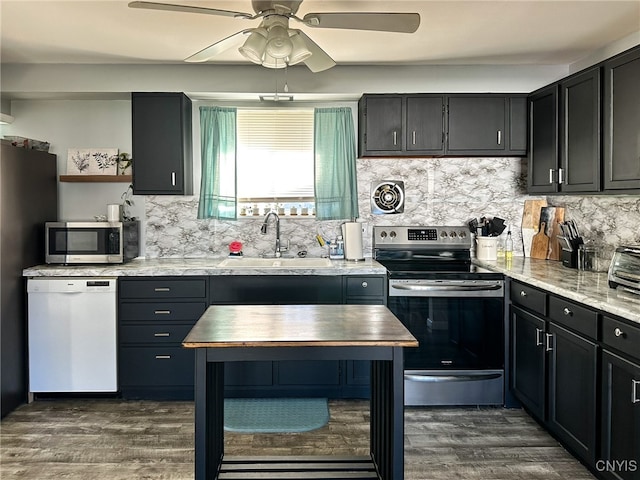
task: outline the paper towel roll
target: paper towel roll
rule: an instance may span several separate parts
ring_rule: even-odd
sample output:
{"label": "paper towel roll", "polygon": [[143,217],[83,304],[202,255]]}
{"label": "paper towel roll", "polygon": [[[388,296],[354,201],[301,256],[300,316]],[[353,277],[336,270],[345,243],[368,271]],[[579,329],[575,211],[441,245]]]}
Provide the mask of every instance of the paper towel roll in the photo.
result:
{"label": "paper towel roll", "polygon": [[345,260],[349,260],[353,261],[364,260],[363,251],[363,224],[358,222],[347,222],[342,225],[342,229],[345,246]]}

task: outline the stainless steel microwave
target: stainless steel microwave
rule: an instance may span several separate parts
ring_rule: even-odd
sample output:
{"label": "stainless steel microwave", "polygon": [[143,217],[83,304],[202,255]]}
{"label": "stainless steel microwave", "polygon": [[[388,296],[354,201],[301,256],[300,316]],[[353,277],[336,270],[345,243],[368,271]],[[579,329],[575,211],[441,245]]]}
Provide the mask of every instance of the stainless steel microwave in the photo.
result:
{"label": "stainless steel microwave", "polygon": [[135,221],[125,222],[45,222],[45,243],[46,247],[45,260],[47,264],[114,264],[127,262],[139,255],[139,222]]}

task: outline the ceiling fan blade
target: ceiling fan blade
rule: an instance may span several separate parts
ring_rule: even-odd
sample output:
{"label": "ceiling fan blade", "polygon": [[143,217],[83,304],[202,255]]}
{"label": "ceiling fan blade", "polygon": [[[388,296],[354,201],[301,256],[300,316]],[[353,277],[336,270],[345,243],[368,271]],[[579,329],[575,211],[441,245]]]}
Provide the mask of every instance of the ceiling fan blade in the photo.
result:
{"label": "ceiling fan blade", "polygon": [[305,15],[302,20],[307,26],[321,28],[327,28],[348,29],[381,31],[407,33],[412,33],[416,31],[420,24],[420,15],[416,13],[371,13],[363,12],[361,13],[350,12],[346,13],[310,13]]}
{"label": "ceiling fan blade", "polygon": [[131,8],[172,11],[206,14],[239,18],[251,19],[255,16],[243,12],[239,12],[191,6],[142,1],[132,1],[127,5]]}
{"label": "ceiling fan blade", "polygon": [[324,50],[302,31],[298,31],[305,42],[307,47],[312,54],[312,55],[303,61],[310,70],[314,73],[330,69],[337,64]]}
{"label": "ceiling fan blade", "polygon": [[244,36],[249,33],[254,29],[245,29],[221,40],[205,48],[185,59],[185,62],[195,63],[204,62],[227,50],[234,48],[235,46],[239,47],[245,39]]}

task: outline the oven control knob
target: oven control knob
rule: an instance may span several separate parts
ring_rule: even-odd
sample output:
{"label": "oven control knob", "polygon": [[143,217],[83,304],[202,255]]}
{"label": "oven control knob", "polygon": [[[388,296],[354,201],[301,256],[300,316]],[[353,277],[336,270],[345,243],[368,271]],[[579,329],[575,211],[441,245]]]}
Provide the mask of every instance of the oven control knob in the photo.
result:
{"label": "oven control knob", "polygon": [[451,231],[449,234],[450,237],[453,238],[457,237],[457,233],[455,231]]}
{"label": "oven control knob", "polygon": [[460,233],[459,231],[459,237],[462,238],[466,238],[467,234],[465,231],[461,231]]}
{"label": "oven control knob", "polygon": [[386,231],[382,231],[380,234],[381,239],[382,238],[386,238],[387,237],[387,233]]}
{"label": "oven control knob", "polygon": [[443,230],[440,234],[440,235],[442,238],[446,238],[447,237],[447,233],[444,231]]}
{"label": "oven control knob", "polygon": [[391,231],[389,235],[391,238],[395,238],[397,234],[396,233],[395,231]]}

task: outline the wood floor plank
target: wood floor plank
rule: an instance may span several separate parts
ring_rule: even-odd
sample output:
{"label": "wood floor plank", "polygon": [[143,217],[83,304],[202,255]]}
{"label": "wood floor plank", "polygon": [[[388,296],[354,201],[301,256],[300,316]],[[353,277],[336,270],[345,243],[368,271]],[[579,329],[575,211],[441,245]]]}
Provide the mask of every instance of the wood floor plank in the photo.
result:
{"label": "wood floor plank", "polygon": [[[193,430],[194,407],[192,402],[127,401],[112,399],[57,399],[37,401],[19,408],[0,422],[0,479],[5,480],[31,479],[100,480],[192,480],[194,471]],[[594,480],[593,476],[522,410],[494,408],[410,408],[405,411],[405,480]],[[330,401],[330,424],[316,431],[291,434],[255,434],[225,433],[225,451],[227,456],[308,456],[317,459],[331,455],[367,457],[369,453],[369,404],[364,401]]]}

